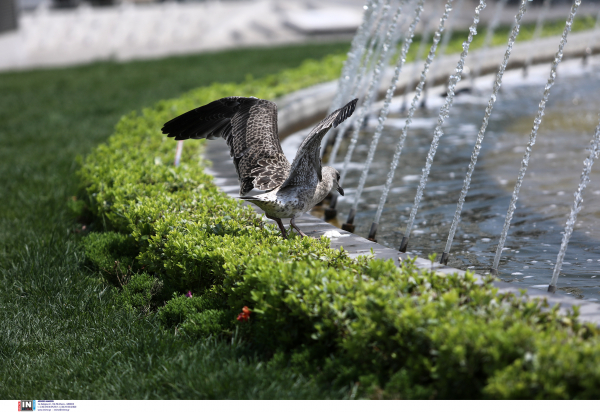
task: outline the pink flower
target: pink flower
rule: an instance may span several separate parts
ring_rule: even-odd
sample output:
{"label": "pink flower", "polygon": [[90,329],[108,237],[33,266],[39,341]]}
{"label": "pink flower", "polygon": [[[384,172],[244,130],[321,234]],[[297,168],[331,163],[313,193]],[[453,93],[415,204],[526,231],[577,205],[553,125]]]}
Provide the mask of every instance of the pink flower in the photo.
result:
{"label": "pink flower", "polygon": [[185,296],[189,298],[190,298],[192,297],[192,293],[190,289]]}

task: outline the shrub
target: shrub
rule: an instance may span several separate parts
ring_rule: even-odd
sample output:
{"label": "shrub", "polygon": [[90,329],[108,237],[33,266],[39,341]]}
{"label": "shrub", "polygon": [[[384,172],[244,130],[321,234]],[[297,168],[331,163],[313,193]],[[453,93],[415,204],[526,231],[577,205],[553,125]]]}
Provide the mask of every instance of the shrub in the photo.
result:
{"label": "shrub", "polygon": [[222,310],[211,309],[191,314],[184,322],[179,325],[179,329],[183,334],[193,338],[205,338],[212,335],[217,335],[224,331],[232,322],[231,318],[232,312],[229,310]]}
{"label": "shrub", "polygon": [[[509,398],[517,395],[514,378],[519,376],[515,371],[509,374],[505,369],[536,353],[547,351],[548,346],[559,352],[564,351],[555,336],[576,336],[575,340],[587,340],[589,347],[597,347],[600,342],[597,329],[575,323],[576,314],[565,318],[559,314],[557,308],[548,311],[546,302],[536,300],[532,301],[511,295],[499,295],[489,279],[481,286],[469,272],[464,276],[419,271],[409,263],[400,270],[391,262],[371,261],[360,271],[332,269],[313,261],[272,263],[263,258],[254,258],[246,267],[243,281],[231,295],[234,301],[251,295],[253,310],[259,320],[253,329],[253,339],[273,350],[295,351],[296,359],[287,359],[293,364],[301,358],[300,366],[310,359],[309,365],[323,365],[325,380],[361,381],[373,395],[388,397],[477,398],[484,394]],[[588,371],[585,387],[591,388],[600,383],[600,369]],[[568,368],[568,363],[546,357],[545,370]],[[489,388],[488,381],[497,375],[509,375],[503,379],[495,378]],[[545,389],[538,384],[540,393],[548,394],[549,384]],[[544,381],[544,372],[533,375]],[[572,355],[582,363],[584,356]],[[565,394],[581,393],[564,389]],[[561,374],[553,372],[554,380]]]}
{"label": "shrub", "polygon": [[122,234],[108,231],[99,233],[93,232],[82,239],[82,243],[86,256],[87,261],[91,264],[92,268],[101,272],[105,279],[115,286],[119,286],[126,282],[126,278],[140,267],[135,259],[139,252],[138,244],[131,235]]}
{"label": "shrub", "polygon": [[550,333],[545,333],[537,339],[536,350],[527,352],[514,362],[494,375],[484,389],[484,394],[490,398],[504,399],[598,399],[600,395],[599,389],[600,365],[600,347],[598,339],[582,338],[581,333],[586,331],[575,333],[569,330],[555,330]]}
{"label": "shrub", "polygon": [[[332,78],[338,73],[342,59],[330,58],[320,63],[308,62],[300,68],[258,80],[250,79],[242,85],[218,84],[191,92],[180,99],[162,102],[140,114],[129,114],[120,121],[113,136],[88,156],[81,168],[82,191],[79,197],[104,233],[93,233],[83,240],[88,259],[101,271],[109,273],[115,262],[132,258],[132,269],[117,298],[123,306],[146,313],[158,307],[157,317],[163,326],[195,340],[212,335],[237,336],[265,358],[339,386],[359,383],[362,395],[380,398],[505,398],[521,397],[584,398],[598,397],[595,388],[600,387],[600,368],[586,366],[586,358],[598,362],[600,337],[595,327],[578,324],[576,311],[565,317],[542,301],[498,293],[489,279],[478,283],[471,273],[448,275],[419,270],[409,261],[399,269],[392,263],[366,258],[352,259],[342,250],[331,250],[327,239],[298,238],[282,239],[277,228],[240,203],[220,192],[204,172],[198,142],[187,142],[181,167],[170,166],[174,155],[174,142],[160,134],[162,124],[179,113],[227,95],[254,95],[269,99],[315,82]],[[235,320],[245,306],[250,307],[245,316]],[[194,297],[182,296],[189,290]]]}
{"label": "shrub", "polygon": [[158,316],[161,322],[168,327],[174,327],[184,322],[194,314],[210,310],[226,308],[226,303],[213,294],[207,293],[201,296],[195,296],[189,297],[187,296],[174,294],[172,299],[167,302],[166,305],[159,309]]}
{"label": "shrub", "polygon": [[149,313],[151,309],[156,308],[156,301],[155,297],[161,292],[163,284],[159,279],[146,273],[141,273],[134,275],[127,279],[127,283],[123,285],[121,293],[117,295],[117,302],[126,309],[140,311],[145,314]]}

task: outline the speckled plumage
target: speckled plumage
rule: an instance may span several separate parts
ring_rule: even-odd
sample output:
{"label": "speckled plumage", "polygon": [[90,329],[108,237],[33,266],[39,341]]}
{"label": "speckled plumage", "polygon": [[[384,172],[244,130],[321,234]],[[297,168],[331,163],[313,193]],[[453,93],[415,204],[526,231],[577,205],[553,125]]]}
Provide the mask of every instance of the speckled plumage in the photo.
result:
{"label": "speckled plumage", "polygon": [[[240,182],[240,198],[254,203],[264,210],[267,217],[277,221],[284,237],[287,237],[280,218],[291,218],[291,224],[300,234],[304,235],[294,223],[294,219],[311,209],[315,205],[323,200],[331,190],[336,189],[343,195],[343,191],[338,185],[339,173],[331,167],[321,167],[320,150],[321,140],[331,127],[335,127],[351,116],[355,108],[357,99],[353,100],[343,107],[330,114],[315,127],[303,141],[291,166],[283,153],[279,140],[277,126],[277,106],[272,102],[251,97],[226,97],[183,114],[165,124],[162,129],[163,133],[178,140],[206,138],[210,140],[220,137],[225,139],[229,147]],[[243,196],[254,188],[268,192],[254,196]]]}

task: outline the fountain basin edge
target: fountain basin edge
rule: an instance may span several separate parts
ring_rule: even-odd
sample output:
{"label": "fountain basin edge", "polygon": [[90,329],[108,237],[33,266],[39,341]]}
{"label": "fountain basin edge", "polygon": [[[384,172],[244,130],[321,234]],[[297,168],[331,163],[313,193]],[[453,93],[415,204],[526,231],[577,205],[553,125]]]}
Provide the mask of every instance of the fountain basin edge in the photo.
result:
{"label": "fountain basin edge", "polygon": [[[277,100],[279,115],[279,127],[280,137],[284,138],[315,123],[326,114],[335,95],[338,81],[332,81],[307,88],[287,95]],[[392,259],[398,267],[403,260],[415,258],[409,254],[385,247],[349,232],[340,229],[314,216],[306,214],[295,220],[306,234],[314,238],[319,238],[327,232],[334,232],[339,235],[331,237],[330,247],[337,249],[344,248],[351,257],[374,254],[377,259]],[[525,286],[517,287],[509,283],[498,280],[493,283],[500,293],[511,293],[519,297],[524,290],[529,298],[546,299],[551,306],[559,304],[561,313],[565,313],[575,306],[579,307],[579,320],[600,326],[600,304],[564,295],[556,295],[540,289]],[[239,182],[229,154],[229,149],[223,139],[209,142],[205,147],[203,156],[212,162],[212,166],[205,171],[214,177],[214,183],[230,196],[238,198],[239,194]],[[582,56],[585,52],[591,32],[573,33],[569,39],[569,44],[573,46],[564,58],[577,58]],[[456,273],[464,275],[464,271],[417,257],[414,264],[419,268],[447,274]],[[493,70],[490,66],[497,67],[496,59],[488,59],[482,66],[482,73]],[[546,47],[548,56],[536,55],[536,61],[552,61],[555,52]],[[408,77],[399,84],[399,94],[408,82]],[[387,73],[381,84],[386,85],[391,77],[391,73]],[[244,202],[261,214],[262,210],[248,202]],[[438,77],[447,79],[447,75],[438,70]],[[524,51],[532,46],[524,43],[520,45]],[[412,73],[410,67],[405,67],[403,73]],[[474,274],[475,278],[482,282],[483,276]],[[284,225],[289,226],[289,219],[282,219]],[[378,91],[384,95],[385,87]],[[595,49],[594,53],[600,53],[600,49]],[[452,55],[444,58],[452,59]],[[518,66],[518,61],[513,66]]]}

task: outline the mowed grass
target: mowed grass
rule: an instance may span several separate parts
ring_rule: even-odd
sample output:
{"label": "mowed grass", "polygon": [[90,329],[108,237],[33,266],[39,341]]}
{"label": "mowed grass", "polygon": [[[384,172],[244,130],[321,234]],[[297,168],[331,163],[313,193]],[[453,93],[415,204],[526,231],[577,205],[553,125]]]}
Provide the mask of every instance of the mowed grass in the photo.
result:
{"label": "mowed grass", "polygon": [[331,43],[223,52],[151,61],[123,63],[99,63],[74,68],[0,73],[0,376],[0,399],[129,398],[340,398],[347,393],[318,387],[312,381],[261,362],[237,343],[208,341],[192,342],[160,330],[153,317],[134,316],[116,307],[111,290],[85,268],[66,203],[76,191],[77,159],[108,138],[121,115],[152,105],[160,99],[173,98],[193,88],[217,82],[241,82],[249,75],[258,77],[298,65],[307,58],[319,59],[328,54],[347,52],[350,43]]}

